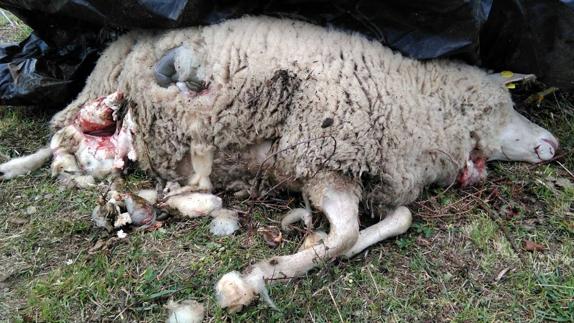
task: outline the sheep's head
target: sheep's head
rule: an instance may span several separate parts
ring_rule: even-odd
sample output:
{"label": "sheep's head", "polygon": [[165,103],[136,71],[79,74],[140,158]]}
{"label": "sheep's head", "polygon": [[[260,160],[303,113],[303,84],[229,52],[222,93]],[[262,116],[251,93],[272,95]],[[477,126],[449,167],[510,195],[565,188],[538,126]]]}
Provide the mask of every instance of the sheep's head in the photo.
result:
{"label": "sheep's head", "polygon": [[485,162],[497,160],[508,161],[520,161],[534,163],[538,163],[551,160],[554,156],[558,148],[558,140],[547,130],[535,124],[519,113],[513,108],[514,104],[508,91],[498,79],[494,82],[483,84],[482,91],[476,92],[477,96],[472,99],[480,103],[477,109],[467,115],[467,121],[472,125],[470,131],[470,146],[466,147],[468,154],[466,162],[458,175],[457,181],[463,186],[471,185],[481,180],[486,174]]}
{"label": "sheep's head", "polygon": [[533,163],[538,163],[553,159],[559,144],[557,139],[547,130],[535,124],[517,112],[512,107],[508,107],[510,110],[497,133],[493,137],[490,143],[492,150],[488,157],[488,160],[519,161],[523,161]]}
{"label": "sheep's head", "polygon": [[462,187],[472,185],[482,180],[486,175],[486,162],[495,160],[510,161],[521,161],[533,163],[538,163],[552,159],[558,147],[558,140],[547,130],[531,122],[508,105],[507,109],[499,107],[503,111],[496,111],[487,118],[497,126],[487,127],[470,135],[476,139],[476,147],[471,151],[465,164],[458,174],[457,181]]}
{"label": "sheep's head", "polygon": [[533,123],[516,111],[510,95],[505,85],[512,82],[534,79],[535,75],[527,75],[512,73],[503,77],[501,73],[489,75],[491,82],[482,85],[490,89],[484,93],[489,93],[489,97],[483,97],[484,102],[483,112],[488,111],[486,121],[492,124],[483,130],[479,145],[488,161],[496,160],[509,161],[521,161],[533,163],[538,163],[553,159],[559,144],[558,140],[547,130]]}

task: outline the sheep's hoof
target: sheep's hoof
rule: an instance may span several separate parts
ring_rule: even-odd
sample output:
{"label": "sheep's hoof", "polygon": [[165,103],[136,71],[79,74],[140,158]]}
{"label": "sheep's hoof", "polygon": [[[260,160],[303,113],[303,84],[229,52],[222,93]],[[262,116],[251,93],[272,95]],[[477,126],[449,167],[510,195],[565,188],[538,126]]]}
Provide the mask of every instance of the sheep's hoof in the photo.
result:
{"label": "sheep's hoof", "polygon": [[8,163],[3,163],[5,164],[0,164],[0,180],[2,180],[7,179],[5,180],[11,179],[19,175],[18,173],[17,175],[17,171],[13,171],[11,170],[9,165],[5,165]]}
{"label": "sheep's hoof", "polygon": [[243,307],[251,303],[257,294],[256,290],[246,281],[241,276],[238,272],[234,271],[224,275],[218,282],[216,285],[216,295],[219,306],[223,308],[227,308],[230,313],[233,313],[241,311]]}
{"label": "sheep's hoof", "polygon": [[289,225],[301,220],[305,223],[306,229],[311,230],[313,229],[312,216],[310,210],[303,208],[296,208],[289,211],[283,218],[281,222],[281,226],[284,231],[290,231]]}
{"label": "sheep's hoof", "polygon": [[194,175],[193,175],[188,184],[195,192],[202,192],[209,193],[213,190],[213,186],[208,176],[204,176],[196,174]]}
{"label": "sheep's hoof", "polygon": [[318,245],[327,239],[328,234],[322,231],[316,231],[311,233],[305,238],[305,239],[303,243],[299,249],[299,251],[304,251],[302,250],[308,249],[317,245]]}

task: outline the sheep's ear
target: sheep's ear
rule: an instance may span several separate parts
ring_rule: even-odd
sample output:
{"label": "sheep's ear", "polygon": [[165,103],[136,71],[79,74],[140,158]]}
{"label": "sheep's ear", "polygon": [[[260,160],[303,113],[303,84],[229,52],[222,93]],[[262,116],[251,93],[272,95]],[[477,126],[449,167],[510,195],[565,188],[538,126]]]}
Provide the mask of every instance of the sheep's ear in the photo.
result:
{"label": "sheep's ear", "polygon": [[489,75],[492,79],[496,81],[502,85],[508,86],[510,84],[518,82],[526,82],[535,80],[536,76],[533,74],[526,74],[514,73],[510,71],[502,71],[498,73],[493,73]]}

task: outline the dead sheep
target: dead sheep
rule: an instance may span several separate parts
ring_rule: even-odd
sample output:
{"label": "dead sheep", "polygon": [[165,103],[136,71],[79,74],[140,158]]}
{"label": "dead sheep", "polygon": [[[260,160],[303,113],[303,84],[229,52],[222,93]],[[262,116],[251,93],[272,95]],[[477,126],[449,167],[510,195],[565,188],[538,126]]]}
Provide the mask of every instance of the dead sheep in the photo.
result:
{"label": "dead sheep", "polygon": [[[55,130],[72,124],[83,104],[118,90],[125,95],[137,131],[133,133],[133,143],[139,166],[167,180],[189,178],[190,190],[212,190],[212,180],[217,186],[227,184],[248,173],[252,178],[262,168],[277,182],[301,190],[315,208],[323,212],[330,223],[328,235],[317,234],[296,254],[271,258],[249,266],[241,273],[233,271],[223,276],[215,286],[219,305],[235,312],[249,304],[259,295],[270,302],[264,284],[302,276],[322,259],[342,256],[351,257],[377,242],[406,231],[411,224],[411,213],[404,205],[413,202],[427,185],[471,185],[485,177],[485,162],[493,160],[523,161],[536,163],[552,159],[558,147],[558,140],[546,130],[529,121],[514,110],[510,94],[500,81],[481,70],[461,63],[443,60],[422,62],[410,59],[360,35],[322,28],[298,21],[260,17],[248,17],[210,26],[160,32],[133,32],[113,43],[104,53],[77,99],[51,121]],[[384,220],[363,230],[359,229],[359,203],[365,200]],[[9,162],[0,166],[7,178],[31,168]]]}

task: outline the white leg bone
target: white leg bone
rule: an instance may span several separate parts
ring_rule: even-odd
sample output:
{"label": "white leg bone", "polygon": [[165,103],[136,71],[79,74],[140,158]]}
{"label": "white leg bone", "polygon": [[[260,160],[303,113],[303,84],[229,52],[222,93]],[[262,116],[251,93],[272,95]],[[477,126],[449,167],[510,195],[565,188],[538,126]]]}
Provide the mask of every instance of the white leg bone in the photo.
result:
{"label": "white leg bone", "polygon": [[29,155],[13,159],[7,162],[0,165],[0,179],[11,179],[18,176],[27,174],[39,168],[51,157],[52,153],[51,148],[42,148],[34,153]]}
{"label": "white leg bone", "polygon": [[194,173],[189,182],[189,185],[196,188],[197,190],[202,191],[211,192],[213,188],[210,178],[212,170],[214,154],[214,150],[213,147],[207,147],[199,145],[192,145],[191,152],[191,160]]}
{"label": "white leg bone", "polygon": [[350,249],[346,251],[344,256],[348,258],[352,257],[372,245],[388,238],[402,234],[407,231],[411,224],[412,220],[412,216],[410,210],[402,205],[388,215],[381,221],[365,229],[360,231],[359,236],[354,246]]}
{"label": "white leg bone", "polygon": [[267,294],[265,287],[265,281],[273,282],[303,275],[318,264],[319,260],[339,256],[354,244],[358,236],[359,229],[358,216],[358,208],[359,198],[351,188],[343,188],[339,185],[326,185],[323,189],[318,199],[313,201],[325,214],[330,223],[330,232],[324,242],[315,246],[292,255],[275,257],[265,260],[245,269],[243,273],[231,272],[223,276],[216,285],[216,292],[219,305],[233,312],[241,310],[243,306],[249,304],[258,293],[269,303],[273,306]]}

